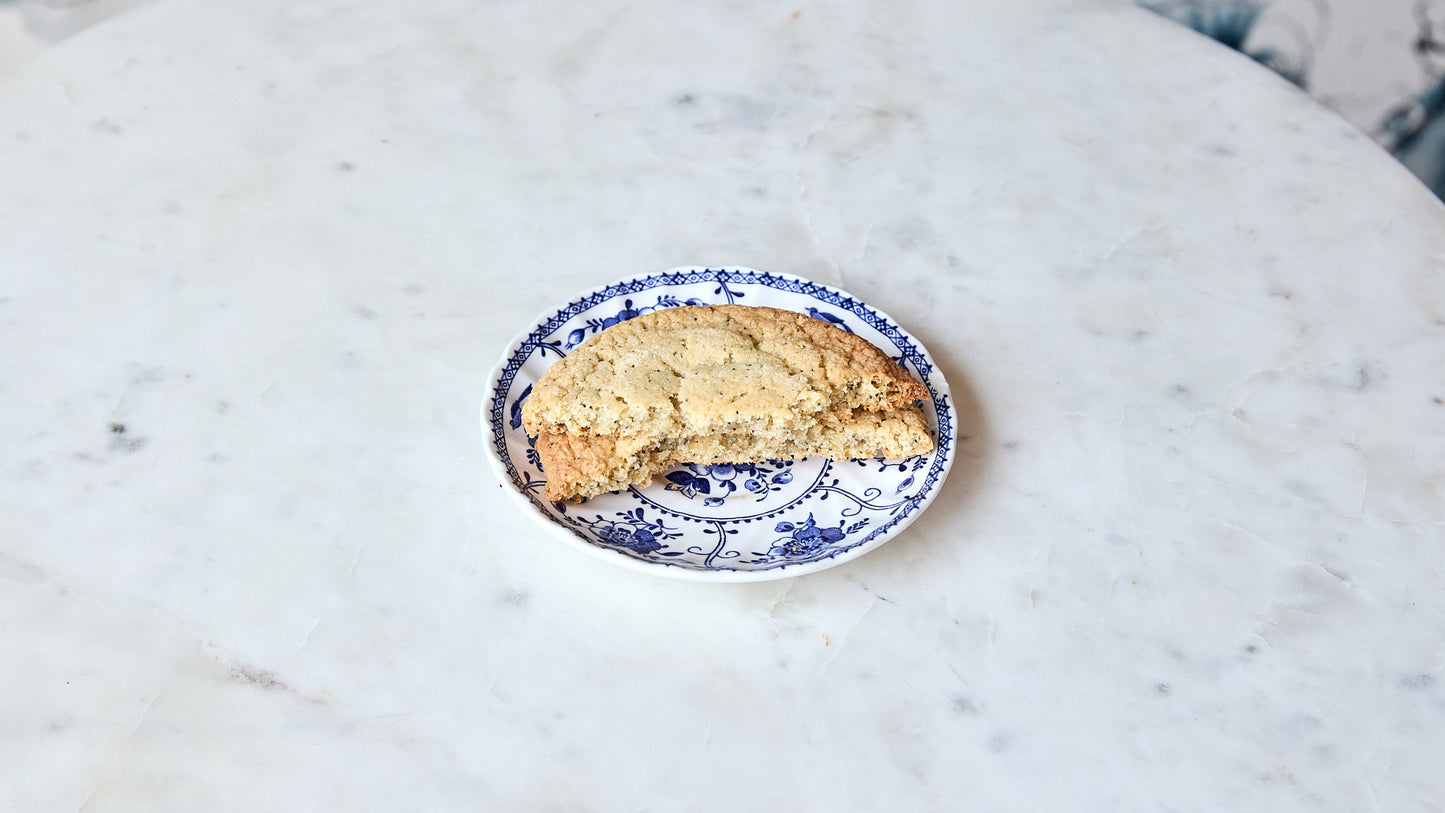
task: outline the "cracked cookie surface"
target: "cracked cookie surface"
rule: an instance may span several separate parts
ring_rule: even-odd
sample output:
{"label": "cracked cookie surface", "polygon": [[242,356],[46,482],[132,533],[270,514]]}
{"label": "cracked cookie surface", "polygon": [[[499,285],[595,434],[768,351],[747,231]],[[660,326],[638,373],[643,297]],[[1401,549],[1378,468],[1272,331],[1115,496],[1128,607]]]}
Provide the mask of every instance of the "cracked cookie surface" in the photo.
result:
{"label": "cracked cookie surface", "polygon": [[722,305],[678,307],[646,314],[608,328],[586,342],[546,372],[523,407],[523,423],[530,435],[566,430],[575,434],[670,435],[744,430],[763,435],[788,433],[827,414],[843,416],[857,409],[879,410],[899,407],[927,397],[926,389],[876,346],[829,323],[798,313],[771,308]]}

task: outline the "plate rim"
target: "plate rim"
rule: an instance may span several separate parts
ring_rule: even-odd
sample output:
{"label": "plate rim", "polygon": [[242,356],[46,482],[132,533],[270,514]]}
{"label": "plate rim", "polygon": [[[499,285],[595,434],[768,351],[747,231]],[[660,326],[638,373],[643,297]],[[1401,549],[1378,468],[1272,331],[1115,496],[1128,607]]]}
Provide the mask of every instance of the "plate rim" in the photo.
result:
{"label": "plate rim", "polygon": [[[725,583],[749,583],[793,578],[822,571],[854,560],[891,541],[921,516],[938,496],[956,458],[958,427],[957,411],[948,381],[927,347],[892,316],[846,290],[795,274],[762,271],[742,265],[692,265],[672,267],[661,271],[630,275],[580,291],[568,297],[564,305],[547,307],[505,343],[498,359],[488,371],[479,412],[484,451],[494,476],[511,501],[521,506],[533,523],[541,523],[549,534],[602,560],[653,576],[700,582]],[[939,471],[929,491],[921,495],[920,503],[878,539],[858,545],[828,558],[758,569],[713,568],[701,569],[639,559],[582,539],[543,513],[514,485],[495,443],[491,413],[501,374],[510,363],[517,349],[542,325],[576,303],[616,287],[651,279],[700,272],[746,273],[809,285],[858,302],[915,346],[932,367],[933,385],[924,377],[936,410],[948,412],[948,434]]]}

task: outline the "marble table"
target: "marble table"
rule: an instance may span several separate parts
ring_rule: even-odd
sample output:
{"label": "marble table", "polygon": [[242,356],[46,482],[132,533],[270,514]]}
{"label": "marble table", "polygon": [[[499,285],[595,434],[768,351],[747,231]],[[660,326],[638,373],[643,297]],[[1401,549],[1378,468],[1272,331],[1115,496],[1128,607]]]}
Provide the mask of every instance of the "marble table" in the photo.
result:
{"label": "marble table", "polygon": [[[868,3],[385,3],[360,0],[163,0],[84,33],[0,81],[0,736],[0,810],[68,810],[1102,810],[1428,811],[1445,805],[1445,208],[1370,141],[1262,68],[1122,1],[1070,0]],[[625,276],[707,263],[748,265],[841,286],[891,315],[927,345],[951,382],[962,422],[958,457],[936,503],[881,550],[819,574],[756,584],[700,584],[635,573],[577,552],[538,530],[487,468],[477,416],[487,373],[512,335],[576,292]]]}

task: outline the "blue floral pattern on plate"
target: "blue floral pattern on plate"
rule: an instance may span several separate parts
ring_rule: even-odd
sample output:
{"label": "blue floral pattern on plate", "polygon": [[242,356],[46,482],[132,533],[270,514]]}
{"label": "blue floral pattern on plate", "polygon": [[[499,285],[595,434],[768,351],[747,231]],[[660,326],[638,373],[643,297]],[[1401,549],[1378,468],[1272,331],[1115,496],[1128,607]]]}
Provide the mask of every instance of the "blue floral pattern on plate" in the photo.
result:
{"label": "blue floral pattern on plate", "polygon": [[[620,564],[669,576],[716,581],[751,581],[790,577],[836,565],[875,549],[911,523],[935,496],[953,461],[956,415],[946,381],[922,345],[888,317],[845,292],[798,277],[735,267],[688,267],[624,280],[589,291],[546,315],[512,342],[490,377],[481,415],[488,457],[505,488],[547,529],[581,548]],[[684,464],[660,475],[646,488],[599,496],[577,505],[550,503],[541,495],[546,476],[520,420],[521,405],[546,368],[604,328],[647,312],[685,305],[728,303],[762,305],[798,311],[858,334],[882,348],[927,386],[930,397],[923,407],[938,440],[934,453],[901,461],[870,460],[832,461],[812,458],[731,465]]]}
{"label": "blue floral pattern on plate", "polygon": [[690,498],[701,497],[705,506],[720,506],[741,487],[744,493],[761,502],[792,481],[791,461],[767,461],[763,463],[724,464],[718,465],[696,464],[683,464],[681,468],[665,475],[665,489],[679,492]]}

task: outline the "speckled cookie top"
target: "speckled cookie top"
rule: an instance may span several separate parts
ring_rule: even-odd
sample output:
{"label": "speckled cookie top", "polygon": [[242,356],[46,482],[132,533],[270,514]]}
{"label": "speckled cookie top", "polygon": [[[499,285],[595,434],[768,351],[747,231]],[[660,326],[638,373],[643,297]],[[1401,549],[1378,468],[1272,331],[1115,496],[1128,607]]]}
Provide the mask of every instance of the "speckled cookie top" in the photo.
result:
{"label": "speckled cookie top", "polygon": [[857,409],[889,409],[926,397],[926,390],[881,350],[856,335],[803,314],[773,308],[721,305],[670,308],[641,316],[604,330],[546,372],[523,407],[523,421],[529,433],[566,429],[576,433],[670,435],[703,433],[743,429],[763,435],[789,432],[822,416]]}

